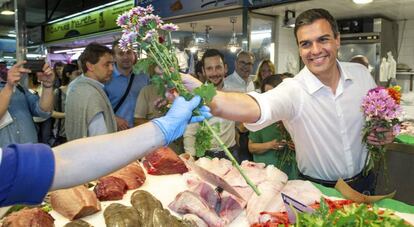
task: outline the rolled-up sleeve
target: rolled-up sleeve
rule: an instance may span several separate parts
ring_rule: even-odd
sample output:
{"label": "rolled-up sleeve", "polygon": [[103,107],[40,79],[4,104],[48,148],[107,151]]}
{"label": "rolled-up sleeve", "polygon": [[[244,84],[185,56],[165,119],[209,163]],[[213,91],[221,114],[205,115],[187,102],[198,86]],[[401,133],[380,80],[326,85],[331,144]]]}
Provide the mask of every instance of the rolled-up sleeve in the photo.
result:
{"label": "rolled-up sleeve", "polygon": [[248,95],[255,99],[259,106],[260,107],[261,115],[258,121],[254,123],[245,123],[246,128],[247,128],[251,131],[257,131],[266,127],[275,122],[282,120],[291,120],[297,115],[297,111],[294,106],[300,105],[301,101],[301,92],[297,88],[294,81],[290,80],[286,82],[283,82],[275,88],[266,92],[261,94],[254,92],[247,93]]}
{"label": "rolled-up sleeve", "polygon": [[261,114],[261,115],[258,121],[254,123],[245,123],[244,125],[251,131],[257,131],[265,127],[267,127],[263,124],[270,118],[271,113],[270,112],[270,105],[268,105],[266,99],[260,94],[256,92],[251,92],[247,94],[252,97],[258,104],[260,108]]}
{"label": "rolled-up sleeve", "polygon": [[16,204],[30,204],[28,205],[38,204],[42,202],[52,184],[54,176],[55,166],[54,154],[49,146],[42,144],[27,144],[17,145],[13,144],[3,148],[2,153],[0,167],[0,206],[4,206]]}

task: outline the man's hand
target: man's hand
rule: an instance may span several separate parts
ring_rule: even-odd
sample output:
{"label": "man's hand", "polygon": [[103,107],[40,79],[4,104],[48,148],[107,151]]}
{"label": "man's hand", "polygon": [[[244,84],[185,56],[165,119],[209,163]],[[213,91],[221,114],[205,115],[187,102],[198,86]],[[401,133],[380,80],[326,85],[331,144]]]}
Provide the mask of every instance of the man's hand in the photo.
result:
{"label": "man's hand", "polygon": [[188,102],[181,96],[175,99],[170,109],[164,117],[157,118],[151,121],[158,126],[163,134],[165,139],[165,145],[167,145],[179,137],[183,134],[186,128],[188,123],[200,122],[212,116],[208,107],[203,105],[200,109],[199,107],[200,116],[192,116],[194,110],[199,104],[201,100],[200,96],[196,96]]}
{"label": "man's hand", "polygon": [[116,116],[115,117],[116,121],[118,130],[119,131],[125,130],[129,128],[128,122],[124,119],[120,117]]}
{"label": "man's hand", "polygon": [[52,88],[54,83],[55,75],[55,74],[52,68],[46,63],[43,67],[43,72],[40,72],[36,73],[36,75],[38,79],[42,84],[43,88]]}
{"label": "man's hand", "polygon": [[183,83],[187,90],[191,92],[196,88],[201,86],[202,84],[203,83],[194,77],[188,74],[181,74],[181,78],[183,82]]}
{"label": "man's hand", "polygon": [[30,70],[23,67],[23,65],[27,62],[25,61],[19,61],[18,63],[14,65],[8,70],[7,77],[7,85],[11,87],[13,87],[18,84],[21,79],[21,78],[23,75],[31,72]]}
{"label": "man's hand", "polygon": [[[367,142],[370,144],[378,146],[387,144],[392,143],[395,137],[392,132],[392,129],[381,128],[377,128],[373,130],[367,138]],[[377,134],[382,134],[383,136],[383,138],[378,138]]]}

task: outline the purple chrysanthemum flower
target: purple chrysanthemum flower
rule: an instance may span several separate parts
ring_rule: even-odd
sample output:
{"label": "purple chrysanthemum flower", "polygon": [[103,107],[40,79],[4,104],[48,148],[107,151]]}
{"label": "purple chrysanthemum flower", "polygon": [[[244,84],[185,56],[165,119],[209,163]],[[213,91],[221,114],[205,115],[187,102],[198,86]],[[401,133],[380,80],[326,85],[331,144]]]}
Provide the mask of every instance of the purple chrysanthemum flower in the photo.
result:
{"label": "purple chrysanthemum flower", "polygon": [[141,17],[139,16],[144,16],[146,13],[147,12],[145,8],[138,6],[134,8],[129,11],[129,15],[132,16],[136,16]]}
{"label": "purple chrysanthemum flower", "polygon": [[148,5],[146,8],[146,13],[149,14],[153,13],[154,9],[152,5]]}
{"label": "purple chrysanthemum flower", "polygon": [[156,30],[154,29],[150,29],[152,30],[147,31],[145,35],[142,40],[148,42],[150,42],[154,37],[158,35]]}
{"label": "purple chrysanthemum flower", "polygon": [[168,24],[164,24],[160,26],[160,29],[166,31],[176,31],[178,30],[178,26],[172,23],[166,23]]}
{"label": "purple chrysanthemum flower", "polygon": [[117,25],[121,27],[124,27],[128,25],[129,20],[128,13],[124,13],[124,14],[119,15],[116,21]]}
{"label": "purple chrysanthemum flower", "polygon": [[148,25],[151,21],[154,21],[156,23],[156,27],[157,26],[163,22],[160,17],[156,15],[150,14],[151,15],[146,15],[143,17],[139,18],[138,22],[144,26]]}
{"label": "purple chrysanthemum flower", "polygon": [[119,41],[119,46],[118,44],[119,48],[123,51],[126,51],[130,49],[131,45],[131,44],[126,38],[125,40],[123,36]]}

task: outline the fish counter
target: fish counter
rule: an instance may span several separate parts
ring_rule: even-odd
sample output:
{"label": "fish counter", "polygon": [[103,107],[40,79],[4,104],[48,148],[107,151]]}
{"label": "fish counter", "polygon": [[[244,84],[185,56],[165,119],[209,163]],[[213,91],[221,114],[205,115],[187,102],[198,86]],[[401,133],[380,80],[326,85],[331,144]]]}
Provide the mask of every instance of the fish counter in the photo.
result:
{"label": "fish counter", "polygon": [[[94,214],[80,218],[94,226],[106,226],[104,215],[103,213],[108,206],[114,203],[119,203],[127,206],[131,206],[131,197],[135,191],[140,190],[144,190],[150,193],[161,202],[163,207],[169,209],[173,215],[181,218],[184,216],[170,209],[172,203],[177,200],[177,195],[187,190],[197,191],[193,186],[192,188],[194,173],[190,170],[189,172],[182,174],[156,175],[151,175],[145,170],[146,179],[144,184],[135,190],[128,190],[121,200],[111,201],[101,201],[101,210]],[[334,189],[325,187],[317,184],[312,184],[307,181],[293,180],[295,181],[287,181],[281,191],[309,204],[318,197],[322,196],[336,200],[340,200],[341,194]],[[240,211],[229,223],[224,222],[224,226],[238,227],[249,226],[252,224],[252,208],[262,211],[269,210],[284,210],[282,199],[277,199],[273,200],[273,205],[269,206],[262,206],[265,202],[255,195],[252,195],[249,202],[255,199],[260,202],[252,205],[247,204],[245,208]],[[403,218],[410,224],[414,224],[414,207],[391,199],[385,199],[376,203],[380,206],[396,210],[396,215]],[[54,224],[58,227],[63,226],[71,221],[52,209],[50,213],[55,220]],[[209,219],[203,222],[197,226],[223,226],[222,224],[213,218],[199,214],[203,220]],[[267,187],[259,186],[263,196],[274,194],[273,197],[281,196]],[[192,201],[188,200],[184,202],[191,204],[190,206],[198,206]],[[201,194],[208,192],[205,188],[198,191]],[[232,181],[227,178],[227,180],[230,184],[235,185],[235,181]],[[206,163],[211,161],[206,161],[199,166],[206,166]],[[199,212],[205,213],[208,212],[208,208]],[[216,167],[215,172],[221,172]],[[276,170],[270,168],[267,172]],[[222,212],[217,212],[220,218]],[[225,166],[229,164],[224,160]],[[246,162],[243,166],[246,170]],[[252,173],[249,177],[254,177]],[[232,177],[234,180],[238,177]],[[303,196],[300,194],[309,194]],[[193,210],[192,213],[198,213]],[[278,174],[274,171],[273,174]],[[238,190],[243,195],[242,191]],[[219,162],[221,160],[214,160]]]}
{"label": "fish counter", "polygon": [[[325,212],[306,213],[295,215],[303,226],[307,226],[331,218],[335,219],[354,220],[360,219],[357,214],[374,220],[363,219],[364,223],[370,221],[375,222],[379,220],[391,226],[410,226],[414,224],[414,207],[391,199],[384,199],[376,203],[379,207],[388,208],[395,212],[380,210],[373,206],[355,203],[350,200],[341,199],[338,191],[302,180],[288,180],[287,175],[272,165],[244,161],[240,168],[261,193],[259,197],[248,184],[229,160],[201,158],[196,161],[177,156],[173,151],[165,148],[152,153],[140,162],[135,162],[92,183],[93,187],[80,186],[51,192],[46,200],[53,209],[47,213],[38,208],[25,209],[12,213],[0,222],[0,226],[33,226],[34,223],[41,227],[55,226],[59,227],[82,226],[169,226],[223,226],[238,227],[251,226],[258,227],[281,224],[289,224],[295,221],[290,207],[298,205],[308,212],[317,210]],[[288,199],[297,203],[290,206],[286,205]],[[72,220],[85,221],[82,225],[75,224]],[[337,216],[354,212],[350,214],[353,218]],[[333,212],[340,208],[342,212]]]}

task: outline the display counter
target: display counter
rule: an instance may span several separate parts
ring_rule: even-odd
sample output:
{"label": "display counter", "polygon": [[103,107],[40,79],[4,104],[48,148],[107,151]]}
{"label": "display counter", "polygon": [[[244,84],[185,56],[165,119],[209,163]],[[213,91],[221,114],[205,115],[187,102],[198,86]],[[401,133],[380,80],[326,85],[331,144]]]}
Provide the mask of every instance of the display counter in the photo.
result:
{"label": "display counter", "polygon": [[381,172],[378,174],[377,193],[382,194],[388,193],[395,190],[396,194],[394,198],[409,204],[414,204],[414,177],[412,177],[414,174],[414,168],[412,167],[414,162],[414,145],[405,144],[399,143],[393,143],[386,146],[387,152],[385,161],[386,165],[385,172]]}
{"label": "display counter", "polygon": [[[179,174],[170,175],[158,176],[148,175],[145,183],[138,190],[146,190],[159,199],[164,207],[168,207],[168,204],[173,201],[176,195],[180,192],[187,189],[187,187],[183,176]],[[387,199],[377,202],[378,206],[391,209],[399,212],[397,214],[412,224],[414,224],[414,207],[404,203],[391,199]],[[111,203],[119,203],[130,206],[130,197],[135,190],[130,190],[123,198],[122,200],[114,201],[107,201],[101,202],[102,211],[83,218],[81,218],[94,226],[105,226],[105,221],[103,216],[103,212]],[[232,227],[245,227],[249,226],[244,210],[229,226]],[[330,197],[341,197],[340,193],[334,189],[315,184],[316,187],[320,189],[323,194]],[[55,218],[55,226],[59,227],[63,226],[70,221],[53,210],[49,213]]]}

